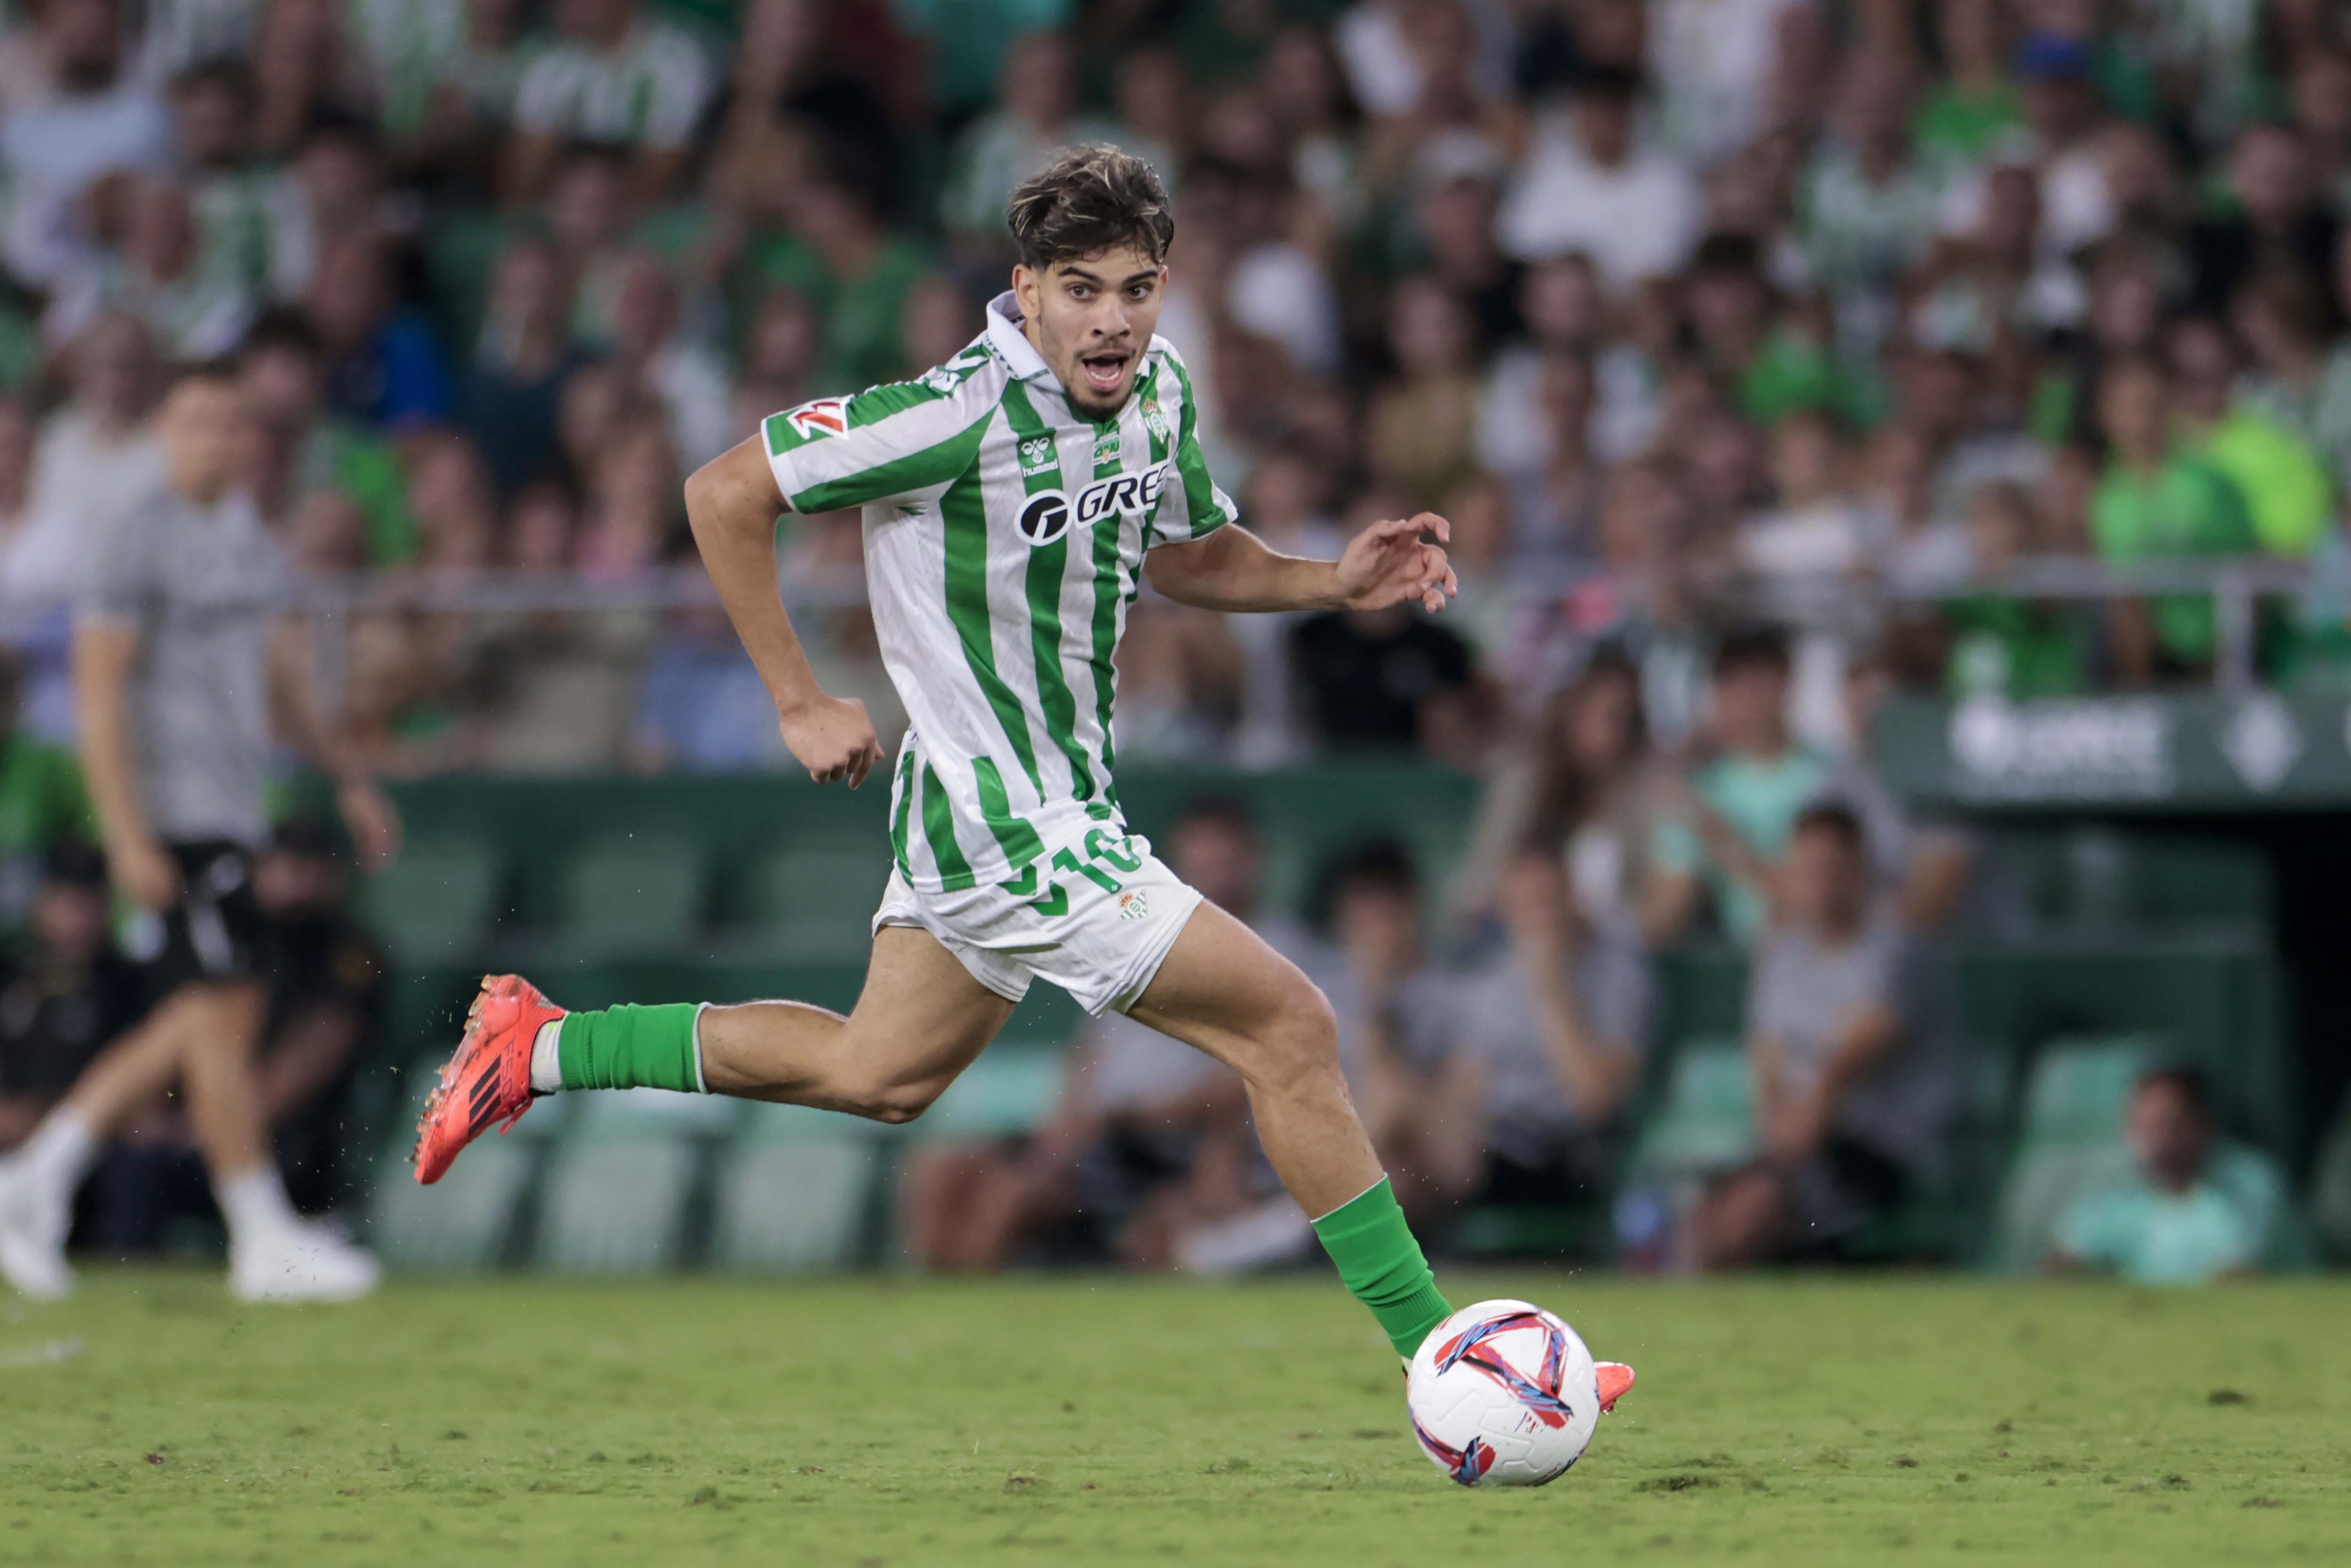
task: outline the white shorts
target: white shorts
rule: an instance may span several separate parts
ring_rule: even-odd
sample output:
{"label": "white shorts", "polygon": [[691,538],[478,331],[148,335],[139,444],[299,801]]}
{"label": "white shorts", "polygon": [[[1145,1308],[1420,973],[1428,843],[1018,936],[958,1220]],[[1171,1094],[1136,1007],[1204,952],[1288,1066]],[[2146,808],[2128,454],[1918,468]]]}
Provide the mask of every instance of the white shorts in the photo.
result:
{"label": "white shorts", "polygon": [[1024,998],[1032,978],[1040,977],[1066,989],[1092,1016],[1127,1009],[1146,988],[1202,897],[1152,853],[1147,839],[1114,824],[1092,827],[1081,841],[1041,856],[1012,882],[947,893],[925,893],[912,887],[894,866],[872,929],[900,925],[926,930],[946,947],[984,987],[1015,1003]]}

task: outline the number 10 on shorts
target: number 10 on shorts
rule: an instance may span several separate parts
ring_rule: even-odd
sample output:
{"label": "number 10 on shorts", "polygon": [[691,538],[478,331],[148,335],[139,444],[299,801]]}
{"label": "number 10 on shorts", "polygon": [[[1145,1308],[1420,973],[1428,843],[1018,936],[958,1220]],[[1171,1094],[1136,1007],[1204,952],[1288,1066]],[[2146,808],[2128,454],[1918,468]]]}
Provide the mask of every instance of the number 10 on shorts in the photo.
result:
{"label": "number 10 on shorts", "polygon": [[[1142,861],[1126,852],[1125,835],[1113,836],[1107,829],[1094,828],[1086,834],[1083,844],[1087,858],[1081,862],[1072,847],[1064,847],[1054,853],[1050,862],[1055,871],[1082,877],[1107,893],[1117,894],[1124,884],[1102,865],[1129,875],[1140,869]],[[1046,918],[1057,917],[1068,911],[1068,894],[1059,882],[1047,883],[1044,895],[1033,901],[1031,906]],[[1036,869],[1033,864],[1024,868],[1020,876],[1004,884],[1017,894],[1024,894],[1035,885]]]}

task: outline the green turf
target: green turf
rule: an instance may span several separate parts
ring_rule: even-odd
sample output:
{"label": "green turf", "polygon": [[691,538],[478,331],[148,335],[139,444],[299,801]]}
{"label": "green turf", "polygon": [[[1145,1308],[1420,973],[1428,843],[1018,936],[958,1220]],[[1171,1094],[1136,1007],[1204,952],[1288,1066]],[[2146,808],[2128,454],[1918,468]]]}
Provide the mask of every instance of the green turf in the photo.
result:
{"label": "green turf", "polygon": [[1601,1354],[1635,1362],[1642,1380],[1570,1477],[1541,1491],[1462,1492],[1428,1466],[1405,1433],[1399,1376],[1368,1316],[1321,1280],[1220,1289],[1079,1277],[977,1283],[403,1283],[350,1309],[237,1309],[209,1274],[96,1271],[74,1302],[38,1308],[0,1300],[0,1563],[828,1564],[1449,1563],[2010,1562],[2074,1563],[2351,1562],[2351,1288],[2316,1281],[2164,1294],[2102,1285],[1807,1280],[1668,1287],[1538,1274],[1447,1279],[1453,1298],[1522,1293],[1567,1313]]}

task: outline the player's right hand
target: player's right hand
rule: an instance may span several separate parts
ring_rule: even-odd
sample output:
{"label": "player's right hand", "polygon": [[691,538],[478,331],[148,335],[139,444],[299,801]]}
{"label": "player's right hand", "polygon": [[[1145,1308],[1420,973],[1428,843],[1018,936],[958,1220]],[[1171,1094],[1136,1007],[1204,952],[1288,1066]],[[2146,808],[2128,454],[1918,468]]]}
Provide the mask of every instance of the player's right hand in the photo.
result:
{"label": "player's right hand", "polygon": [[844,780],[854,789],[882,758],[882,748],[862,701],[820,696],[789,709],[779,710],[779,729],[786,747],[817,783]]}
{"label": "player's right hand", "polygon": [[159,913],[172,906],[182,895],[182,883],[178,866],[171,855],[151,838],[110,845],[106,854],[110,876],[126,896],[143,908]]}

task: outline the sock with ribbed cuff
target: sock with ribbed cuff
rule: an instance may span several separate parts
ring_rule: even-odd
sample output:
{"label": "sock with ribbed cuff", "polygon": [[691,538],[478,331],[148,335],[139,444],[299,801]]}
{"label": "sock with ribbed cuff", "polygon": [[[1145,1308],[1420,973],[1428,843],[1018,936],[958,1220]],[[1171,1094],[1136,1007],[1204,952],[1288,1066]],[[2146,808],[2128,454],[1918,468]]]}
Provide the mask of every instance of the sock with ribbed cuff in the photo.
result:
{"label": "sock with ribbed cuff", "polygon": [[[623,1005],[609,1009],[568,1013],[560,1019],[555,1053],[561,1090],[653,1087],[688,1092],[705,1092],[701,1067],[697,1021],[705,1004],[674,1004],[651,1006]],[[533,1088],[538,1088],[538,1051],[534,1050]]]}
{"label": "sock with ribbed cuff", "polygon": [[1338,1208],[1311,1222],[1347,1289],[1371,1311],[1400,1355],[1409,1360],[1430,1331],[1452,1311],[1435,1285],[1432,1271],[1398,1205],[1388,1179],[1384,1179]]}

